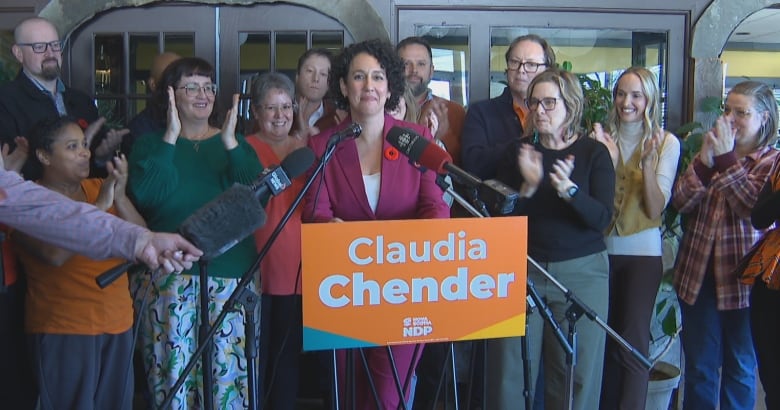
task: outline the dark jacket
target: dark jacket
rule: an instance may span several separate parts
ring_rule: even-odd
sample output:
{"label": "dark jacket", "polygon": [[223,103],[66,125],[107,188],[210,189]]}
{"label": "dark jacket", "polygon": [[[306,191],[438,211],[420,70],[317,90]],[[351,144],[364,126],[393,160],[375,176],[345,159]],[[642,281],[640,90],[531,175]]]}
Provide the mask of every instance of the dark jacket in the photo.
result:
{"label": "dark jacket", "polygon": [[522,126],[513,108],[512,95],[507,86],[501,95],[495,98],[471,104],[467,111],[461,135],[461,154],[462,168],[482,179],[492,179],[496,177],[496,167],[511,142],[522,136],[523,132]]}
{"label": "dark jacket", "polygon": [[[0,143],[8,143],[15,147],[14,140],[15,136],[26,136],[35,124],[44,119],[59,115],[52,99],[44,93],[20,70],[16,78],[12,81],[0,87]],[[78,120],[83,120],[88,124],[98,119],[98,112],[93,100],[87,95],[77,90],[67,87],[63,94],[63,99],[68,114]],[[30,170],[27,164],[22,171],[27,178],[34,177],[29,174]]]}

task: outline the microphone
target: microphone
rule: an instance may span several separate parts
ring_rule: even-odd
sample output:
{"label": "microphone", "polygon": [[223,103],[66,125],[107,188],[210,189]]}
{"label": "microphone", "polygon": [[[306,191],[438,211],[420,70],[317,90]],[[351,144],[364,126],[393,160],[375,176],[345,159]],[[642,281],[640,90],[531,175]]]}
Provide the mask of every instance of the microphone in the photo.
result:
{"label": "microphone", "polygon": [[266,216],[261,202],[272,195],[276,195],[291,185],[291,180],[305,172],[314,161],[314,154],[309,148],[303,147],[289,154],[282,162],[281,166],[275,166],[260,175],[258,179],[249,186],[236,184],[189,216],[180,226],[179,233],[204,252],[202,259],[208,261],[220,256],[264,224]]}
{"label": "microphone", "polygon": [[362,126],[359,124],[354,122],[346,128],[340,131],[333,134],[329,139],[325,148],[337,145],[343,141],[356,138],[362,133]]}
{"label": "microphone", "polygon": [[[265,172],[251,185],[234,184],[234,185],[200,208],[183,221],[178,230],[180,234],[204,252],[202,260],[211,260],[226,252],[265,223],[266,215],[261,203],[265,198],[277,194],[291,185],[290,181],[307,170],[314,161],[314,154],[309,148],[303,147],[289,154],[282,162],[281,166],[276,166]],[[135,264],[131,262],[124,262],[98,276],[95,281],[102,288],[106,287]]]}
{"label": "microphone", "polygon": [[424,137],[409,129],[395,126],[389,130],[387,138],[388,142],[411,160],[426,168],[430,169],[439,174],[449,174],[458,182],[468,187],[477,187],[483,184],[481,180],[462,169],[452,164],[452,157],[444,150],[434,143]]}
{"label": "microphone", "polygon": [[487,198],[488,207],[495,213],[503,215],[510,213],[513,209],[519,197],[519,193],[497,180],[490,180],[484,181],[452,163],[452,157],[443,149],[431,141],[411,130],[395,126],[388,131],[387,141],[412,161],[439,174],[448,174],[457,182],[469,188],[477,189],[479,199]]}

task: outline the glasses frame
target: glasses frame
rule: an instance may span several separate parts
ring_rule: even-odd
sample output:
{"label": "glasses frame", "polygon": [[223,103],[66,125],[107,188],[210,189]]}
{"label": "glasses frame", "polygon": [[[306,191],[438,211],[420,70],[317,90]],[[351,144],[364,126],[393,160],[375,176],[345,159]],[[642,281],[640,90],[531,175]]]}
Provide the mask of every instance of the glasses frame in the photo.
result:
{"label": "glasses frame", "polygon": [[297,112],[297,103],[294,102],[290,104],[275,105],[277,104],[272,105],[260,104],[259,103],[258,107],[267,112],[272,112],[274,113],[278,111],[281,112]]}
{"label": "glasses frame", "polygon": [[733,113],[735,117],[742,119],[748,118],[755,112],[749,109],[745,110],[732,108],[723,104],[722,109],[723,115],[727,116]]}
{"label": "glasses frame", "polygon": [[43,54],[50,48],[52,52],[61,52],[64,46],[62,40],[55,40],[57,41],[46,42],[24,43],[16,43],[17,46],[26,46],[30,47],[35,54]]}
{"label": "glasses frame", "polygon": [[[547,63],[541,63],[530,61],[525,61],[523,62],[512,59],[507,60],[507,69],[510,71],[518,71],[522,68],[525,72],[530,73],[534,73],[538,72],[540,67],[547,67]],[[530,64],[535,67],[532,71],[529,67]],[[516,67],[511,67],[516,64]]]}
{"label": "glasses frame", "polygon": [[191,97],[195,97],[199,95],[201,91],[208,97],[215,97],[219,87],[215,84],[200,85],[195,83],[189,83],[175,89],[180,90],[184,90],[186,96]]}
{"label": "glasses frame", "polygon": [[[546,97],[541,99],[531,98],[526,98],[525,102],[530,111],[536,111],[541,104],[545,111],[550,111],[555,109],[558,100],[562,100],[561,98],[553,97]],[[553,101],[550,103],[546,102]]]}

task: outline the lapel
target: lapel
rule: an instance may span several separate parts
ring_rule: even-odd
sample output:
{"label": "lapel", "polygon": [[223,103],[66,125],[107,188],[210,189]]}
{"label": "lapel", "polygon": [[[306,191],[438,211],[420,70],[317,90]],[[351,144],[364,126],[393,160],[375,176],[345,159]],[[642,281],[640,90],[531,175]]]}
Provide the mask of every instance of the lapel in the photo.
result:
{"label": "lapel", "polygon": [[[369,218],[374,219],[386,213],[385,211],[393,206],[392,197],[397,187],[404,183],[402,179],[401,167],[409,161],[402,156],[395,159],[388,159],[387,152],[392,148],[386,139],[388,132],[393,126],[400,125],[390,115],[385,115],[383,136],[379,200],[377,206],[376,212],[372,211],[368,202],[361,170],[355,141],[351,140],[338,145],[334,153],[333,162],[338,171],[336,177],[345,182],[345,187],[340,194],[351,194],[363,213]],[[339,131],[352,121],[348,117],[339,128]]]}

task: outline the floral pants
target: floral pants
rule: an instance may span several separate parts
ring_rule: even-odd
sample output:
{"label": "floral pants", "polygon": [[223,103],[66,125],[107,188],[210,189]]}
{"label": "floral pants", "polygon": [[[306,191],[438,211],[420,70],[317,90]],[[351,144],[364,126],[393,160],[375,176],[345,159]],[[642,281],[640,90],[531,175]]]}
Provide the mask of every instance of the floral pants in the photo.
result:
{"label": "floral pants", "polygon": [[[131,287],[140,324],[139,347],[142,353],[149,391],[153,397],[155,408],[161,405],[198,347],[198,334],[200,323],[200,278],[190,275],[160,275],[154,278],[144,273],[131,276]],[[214,409],[243,409],[248,407],[247,368],[244,347],[244,310],[240,307],[228,314],[213,338],[213,391]],[[184,384],[175,394],[171,408],[181,410],[203,408],[203,396],[202,365],[198,363],[188,375]],[[209,277],[208,281],[209,295],[209,319],[212,324],[221,311],[224,304],[238,284],[238,279]],[[252,290],[257,292],[252,283]]]}

